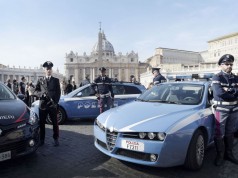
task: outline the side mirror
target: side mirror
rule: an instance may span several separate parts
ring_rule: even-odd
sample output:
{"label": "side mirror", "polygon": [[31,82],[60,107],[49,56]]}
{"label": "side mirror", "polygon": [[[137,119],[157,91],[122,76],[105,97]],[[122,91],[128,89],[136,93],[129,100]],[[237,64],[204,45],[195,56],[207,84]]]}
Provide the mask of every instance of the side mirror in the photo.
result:
{"label": "side mirror", "polygon": [[25,99],[25,95],[21,94],[18,94],[17,96],[20,100],[24,101]]}

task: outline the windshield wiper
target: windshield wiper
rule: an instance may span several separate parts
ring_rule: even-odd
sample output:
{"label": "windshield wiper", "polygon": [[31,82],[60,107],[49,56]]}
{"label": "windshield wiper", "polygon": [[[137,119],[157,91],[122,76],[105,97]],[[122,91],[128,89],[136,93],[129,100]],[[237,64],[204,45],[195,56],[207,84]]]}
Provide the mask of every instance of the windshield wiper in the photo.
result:
{"label": "windshield wiper", "polygon": [[176,104],[182,104],[179,102],[173,101],[159,100],[148,100],[148,102],[158,102],[163,103]]}
{"label": "windshield wiper", "polygon": [[136,101],[148,102],[146,101],[148,100],[145,100],[137,98]]}

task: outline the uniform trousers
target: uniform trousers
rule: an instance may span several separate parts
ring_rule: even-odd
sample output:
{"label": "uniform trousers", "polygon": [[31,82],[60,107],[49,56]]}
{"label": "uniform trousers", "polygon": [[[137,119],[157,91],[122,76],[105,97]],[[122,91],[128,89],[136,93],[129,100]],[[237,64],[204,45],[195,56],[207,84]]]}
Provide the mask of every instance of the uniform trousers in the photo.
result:
{"label": "uniform trousers", "polygon": [[[104,111],[109,109],[112,108],[112,99],[109,95],[108,97],[100,97],[99,100],[100,113],[104,112]],[[105,106],[106,104],[106,108]]]}
{"label": "uniform trousers", "polygon": [[237,118],[238,112],[224,112],[216,110],[215,113],[215,138],[223,138],[224,136],[228,137],[233,135],[237,128],[236,127],[238,126],[236,126],[238,118],[238,116]]}
{"label": "uniform trousers", "polygon": [[50,117],[52,122],[53,128],[53,137],[54,139],[58,139],[59,135],[59,129],[57,117],[58,110],[57,109],[52,107],[53,108],[51,108],[44,110],[39,109],[40,125],[40,138],[43,142],[45,138],[45,129],[46,119],[48,115],[48,113]]}

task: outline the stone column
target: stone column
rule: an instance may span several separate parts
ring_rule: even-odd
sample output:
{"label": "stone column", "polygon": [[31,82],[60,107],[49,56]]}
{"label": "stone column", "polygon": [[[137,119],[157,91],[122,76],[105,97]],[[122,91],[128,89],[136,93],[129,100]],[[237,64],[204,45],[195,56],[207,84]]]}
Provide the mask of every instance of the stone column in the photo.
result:
{"label": "stone column", "polygon": [[75,75],[74,79],[77,86],[79,85],[79,69],[75,68],[74,73],[74,77]]}
{"label": "stone column", "polygon": [[118,68],[118,78],[117,76],[119,82],[120,80],[121,82],[121,68]]}
{"label": "stone column", "polygon": [[93,71],[91,67],[90,70],[90,81],[92,82],[94,77],[93,76]]}
{"label": "stone column", "polygon": [[86,72],[84,67],[82,70],[82,76],[83,74],[82,80],[84,80],[86,76]]}
{"label": "stone column", "polygon": [[111,78],[112,78],[111,69],[110,67],[109,70],[108,77]]}
{"label": "stone column", "polygon": [[112,67],[111,72],[111,78],[115,78],[114,73],[114,69]]}
{"label": "stone column", "polygon": [[1,77],[1,82],[4,82],[4,76],[3,78],[4,74],[2,72]]}
{"label": "stone column", "polygon": [[92,80],[91,81],[93,82],[95,78],[95,68],[92,68]]}

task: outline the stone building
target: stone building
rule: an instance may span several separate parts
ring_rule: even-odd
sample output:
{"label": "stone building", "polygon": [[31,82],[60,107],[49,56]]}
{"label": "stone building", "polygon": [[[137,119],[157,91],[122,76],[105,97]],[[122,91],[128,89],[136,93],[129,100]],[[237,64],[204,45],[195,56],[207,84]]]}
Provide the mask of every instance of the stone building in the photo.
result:
{"label": "stone building", "polygon": [[174,49],[166,48],[156,48],[154,56],[147,59],[148,66],[147,71],[140,76],[141,82],[143,84],[146,86],[152,81],[153,77],[151,70],[152,67],[161,67],[161,72],[164,76],[180,74],[185,74],[183,75],[194,73],[216,73],[220,70],[217,63],[220,57],[225,54],[232,54],[235,58],[233,69],[233,73],[238,74],[238,33],[233,33],[227,35],[216,38],[208,41],[208,50],[200,52],[187,51],[183,50]]}
{"label": "stone building", "polygon": [[84,80],[86,76],[90,79],[91,83],[100,73],[99,68],[104,66],[107,70],[107,75],[111,78],[115,78],[120,81],[129,81],[131,75],[134,75],[139,82],[140,78],[139,77],[141,73],[145,72],[148,65],[147,63],[143,63],[139,62],[138,54],[132,51],[123,55],[120,51],[117,55],[115,53],[113,45],[107,40],[105,34],[99,30],[98,36],[98,40],[94,46],[90,55],[85,54],[81,55],[72,51],[68,54],[66,54],[65,71],[66,76],[65,76],[67,80],[71,80],[75,81],[76,85],[78,85]]}
{"label": "stone building", "polygon": [[[20,66],[18,67],[13,66],[13,67],[6,66],[2,64],[0,64],[0,80],[1,82],[5,82],[9,79],[10,79],[12,83],[13,79],[15,79],[18,81],[20,81],[23,76],[25,77],[27,82],[33,81],[35,83],[37,82],[38,78],[46,76],[45,75],[45,73],[43,69],[42,65],[38,68],[27,68],[25,67],[21,68]],[[61,80],[63,80],[63,75],[59,73],[58,68],[55,72],[53,69],[53,76],[58,78]]]}

